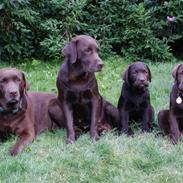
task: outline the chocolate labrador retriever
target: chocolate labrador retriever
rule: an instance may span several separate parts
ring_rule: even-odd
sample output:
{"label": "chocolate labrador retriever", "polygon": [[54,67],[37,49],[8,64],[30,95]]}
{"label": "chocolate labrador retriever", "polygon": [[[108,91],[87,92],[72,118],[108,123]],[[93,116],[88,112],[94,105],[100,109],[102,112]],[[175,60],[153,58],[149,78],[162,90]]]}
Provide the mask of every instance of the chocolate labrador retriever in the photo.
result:
{"label": "chocolate labrador retriever", "polygon": [[129,126],[129,123],[131,123],[135,121],[139,121],[142,122],[142,130],[146,132],[149,132],[151,128],[151,123],[153,122],[154,114],[154,110],[150,103],[150,97],[148,89],[148,82],[151,82],[151,74],[150,70],[148,66],[142,62],[136,62],[132,64],[131,64],[125,72],[124,77],[123,76],[124,82],[122,88],[121,95],[118,102],[118,107],[120,114],[120,133],[126,133],[132,136],[133,132]]}
{"label": "chocolate labrador retriever", "polygon": [[97,140],[99,139],[99,133],[104,130],[109,130],[114,127],[117,127],[118,117],[118,110],[111,104],[103,99],[99,92],[97,83],[96,78],[94,73],[101,70],[103,66],[103,63],[99,56],[99,48],[98,44],[96,40],[89,36],[81,35],[76,37],[65,46],[63,53],[65,58],[65,62],[61,66],[57,79],[58,96],[59,104],[61,111],[54,103],[53,108],[50,108],[50,113],[56,121],[59,120],[63,123],[65,121],[67,129],[67,143],[73,143],[75,139],[75,132],[74,127],[78,128],[85,132],[90,129],[90,133],[91,137]]}
{"label": "chocolate labrador retriever", "polygon": [[160,111],[158,115],[158,122],[161,130],[166,134],[171,136],[171,140],[173,144],[177,144],[179,142],[180,138],[181,132],[183,132],[183,64],[179,64],[173,69],[172,74],[172,75],[175,80],[170,96],[170,105],[169,109]]}
{"label": "chocolate labrador retriever", "polygon": [[27,92],[28,84],[22,71],[13,68],[5,68],[0,70],[0,138],[1,142],[5,140],[6,136],[10,134],[16,134],[19,138],[16,144],[12,147],[11,151],[11,155],[17,155],[21,153],[27,144],[31,143],[37,135],[46,130],[50,130],[54,129],[57,125],[52,121],[48,114],[48,109],[49,103],[57,99],[56,95],[49,93],[33,93]]}

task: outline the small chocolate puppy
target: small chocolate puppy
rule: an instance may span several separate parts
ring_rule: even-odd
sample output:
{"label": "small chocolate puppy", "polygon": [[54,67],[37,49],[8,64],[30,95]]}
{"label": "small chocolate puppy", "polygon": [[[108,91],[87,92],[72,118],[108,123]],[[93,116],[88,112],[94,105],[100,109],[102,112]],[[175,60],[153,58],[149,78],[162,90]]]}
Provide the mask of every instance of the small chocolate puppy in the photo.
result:
{"label": "small chocolate puppy", "polygon": [[57,107],[55,105],[49,110],[51,115],[56,121],[60,121],[66,124],[67,132],[67,143],[73,143],[75,140],[75,127],[79,128],[84,132],[90,131],[90,135],[93,139],[97,140],[99,139],[99,135],[103,130],[107,131],[117,126],[119,115],[117,108],[105,100],[103,98],[100,94],[98,88],[97,81],[95,76],[95,72],[101,71],[103,64],[102,60],[99,56],[99,46],[96,40],[89,36],[84,35],[80,35],[71,40],[63,49],[64,59],[65,62],[62,65],[57,77],[58,99],[59,103]]}
{"label": "small chocolate puppy", "polygon": [[183,64],[179,64],[173,69],[172,74],[173,78],[175,79],[170,96],[170,105],[169,109],[160,111],[158,115],[158,122],[161,130],[166,134],[171,136],[171,140],[173,144],[177,144],[179,142],[181,134],[182,131],[183,133]]}
{"label": "small chocolate puppy", "polygon": [[142,62],[139,62],[139,61],[129,65],[128,69],[125,72],[123,77],[124,81],[122,88],[121,95],[118,102],[118,107],[120,114],[120,130],[119,128],[120,133],[126,133],[130,135],[134,134],[129,125],[133,122],[135,121],[143,123],[142,124],[142,130],[145,132],[149,132],[151,128],[151,123],[153,122],[154,116],[154,110],[150,103],[150,97],[148,89],[148,82],[151,82],[151,74],[150,70],[148,66]]}

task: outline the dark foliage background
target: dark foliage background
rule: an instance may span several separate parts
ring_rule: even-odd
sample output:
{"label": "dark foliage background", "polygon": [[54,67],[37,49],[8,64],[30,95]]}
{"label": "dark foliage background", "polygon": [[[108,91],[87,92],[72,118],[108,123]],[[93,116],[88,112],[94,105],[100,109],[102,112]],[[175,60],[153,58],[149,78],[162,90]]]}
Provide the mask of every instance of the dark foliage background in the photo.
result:
{"label": "dark foliage background", "polygon": [[183,0],[172,1],[140,0],[53,0],[1,0],[0,5],[0,59],[7,61],[14,61],[27,58],[46,59],[51,59],[60,57],[60,50],[71,37],[80,34],[87,34],[96,38],[101,44],[102,55],[107,56],[113,54],[117,54],[130,59],[142,59],[156,61],[168,61],[174,58],[171,53],[170,45],[173,47],[177,40],[181,40],[183,36]]}

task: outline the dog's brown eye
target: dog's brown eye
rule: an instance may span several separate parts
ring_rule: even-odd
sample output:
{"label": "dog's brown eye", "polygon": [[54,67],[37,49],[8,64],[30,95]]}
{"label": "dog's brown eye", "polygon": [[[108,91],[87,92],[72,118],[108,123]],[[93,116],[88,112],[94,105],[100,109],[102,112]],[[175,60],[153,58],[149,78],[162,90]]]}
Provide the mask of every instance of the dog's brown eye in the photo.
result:
{"label": "dog's brown eye", "polygon": [[1,81],[0,79],[0,83],[7,83],[8,80],[6,79],[2,79]]}
{"label": "dog's brown eye", "polygon": [[135,74],[134,75],[138,73],[136,70],[134,71],[132,71],[131,74]]}
{"label": "dog's brown eye", "polygon": [[17,77],[15,77],[12,79],[16,82],[21,82],[21,79]]}
{"label": "dog's brown eye", "polygon": [[21,82],[20,78],[16,78],[15,81],[17,82]]}
{"label": "dog's brown eye", "polygon": [[86,51],[85,52],[88,54],[92,52],[93,51],[89,48],[88,48],[84,50]]}

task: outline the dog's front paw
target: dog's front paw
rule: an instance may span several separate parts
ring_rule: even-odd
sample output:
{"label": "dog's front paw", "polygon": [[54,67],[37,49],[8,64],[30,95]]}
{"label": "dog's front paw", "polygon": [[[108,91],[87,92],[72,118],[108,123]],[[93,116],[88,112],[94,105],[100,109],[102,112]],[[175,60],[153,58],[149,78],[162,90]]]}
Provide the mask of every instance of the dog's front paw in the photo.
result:
{"label": "dog's front paw", "polygon": [[173,144],[174,145],[178,144],[181,136],[180,132],[176,132],[178,133],[172,133],[171,136],[171,140]]}
{"label": "dog's front paw", "polygon": [[73,144],[74,143],[74,139],[68,138],[67,137],[66,144]]}
{"label": "dog's front paw", "polygon": [[171,140],[173,145],[177,145],[179,141],[179,139],[174,137],[173,136]]}
{"label": "dog's front paw", "polygon": [[123,129],[123,127],[120,131],[119,129],[119,135],[125,134],[128,135],[128,131],[130,130],[126,129]]}
{"label": "dog's front paw", "polygon": [[91,139],[92,138],[96,141],[98,141],[100,138],[98,134],[93,134],[95,135],[91,135]]}
{"label": "dog's front paw", "polygon": [[128,132],[128,136],[133,137],[134,137],[134,133],[132,129],[129,129]]}
{"label": "dog's front paw", "polygon": [[142,132],[145,133],[150,133],[151,131],[151,129],[149,128],[146,128],[142,129]]}
{"label": "dog's front paw", "polygon": [[13,156],[15,156],[21,153],[21,150],[19,148],[15,147],[10,150],[10,154]]}

